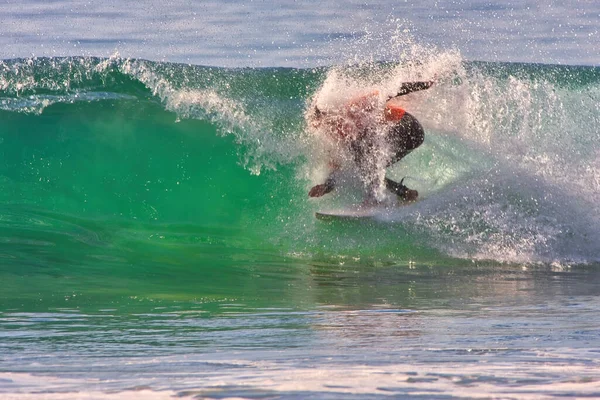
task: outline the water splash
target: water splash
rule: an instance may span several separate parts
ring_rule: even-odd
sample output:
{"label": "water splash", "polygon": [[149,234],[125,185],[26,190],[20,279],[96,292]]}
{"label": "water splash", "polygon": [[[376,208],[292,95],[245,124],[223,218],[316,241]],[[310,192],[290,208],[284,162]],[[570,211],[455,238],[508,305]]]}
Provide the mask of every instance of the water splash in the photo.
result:
{"label": "water splash", "polygon": [[[466,63],[455,49],[446,51],[416,43],[407,30],[397,30],[382,41],[379,35],[364,35],[355,45],[384,43],[362,58],[366,62],[330,68],[322,85],[308,102],[306,117],[310,128],[312,108],[339,108],[352,97],[374,88],[383,93],[378,104],[402,82],[436,78],[436,86],[425,92],[415,93],[399,99],[400,104],[419,119],[426,128],[426,143],[387,172],[393,177],[415,176],[412,182],[425,199],[408,212],[404,210],[394,214],[390,221],[400,222],[427,238],[428,244],[454,257],[510,262],[575,263],[599,261],[600,247],[592,238],[599,236],[600,211],[598,125],[600,76],[597,69],[509,64]],[[325,166],[315,164],[306,174],[313,182],[323,179]],[[372,60],[397,54],[398,63],[372,63]],[[316,143],[323,142],[324,133],[308,129]],[[314,152],[316,160],[323,159],[325,151]]]}
{"label": "water splash", "polygon": [[[423,201],[393,216],[394,224],[401,220],[403,229],[429,247],[455,257],[517,262],[597,262],[600,251],[593,238],[597,237],[600,217],[600,151],[598,144],[600,72],[591,68],[465,62],[456,50],[439,50],[421,44],[400,32],[402,45],[394,50],[403,61],[336,65],[327,69],[305,70],[232,70],[124,59],[117,56],[109,59],[40,59],[4,61],[0,72],[2,109],[9,112],[43,114],[52,105],[112,101],[143,101],[173,112],[173,120],[196,119],[207,121],[221,134],[236,137],[241,162],[252,174],[290,164],[299,166],[296,180],[288,176],[279,186],[292,185],[296,197],[293,209],[283,208],[280,217],[286,223],[280,233],[293,230],[296,239],[306,240],[308,248],[297,249],[309,253],[316,232],[302,215],[328,201],[346,204],[348,199],[340,196],[310,204],[297,194],[323,179],[325,147],[310,125],[310,113],[315,104],[333,109],[361,91],[379,89],[379,103],[403,81],[437,78],[433,88],[400,98],[404,107],[426,127],[426,142],[387,173],[393,180],[408,176],[409,186],[420,191]],[[349,241],[376,251],[381,246],[394,247],[394,237],[386,230],[373,232],[377,240],[368,241],[361,235]],[[360,36],[365,44],[370,37]]]}

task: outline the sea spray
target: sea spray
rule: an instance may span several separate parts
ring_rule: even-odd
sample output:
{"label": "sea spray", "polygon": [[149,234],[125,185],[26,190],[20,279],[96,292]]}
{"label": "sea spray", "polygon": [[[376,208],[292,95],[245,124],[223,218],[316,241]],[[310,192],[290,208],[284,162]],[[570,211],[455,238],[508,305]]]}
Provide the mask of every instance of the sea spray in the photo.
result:
{"label": "sea spray", "polygon": [[[286,254],[318,254],[351,258],[358,253],[393,259],[428,259],[427,251],[436,250],[432,257],[454,257],[512,262],[575,263],[597,261],[598,248],[595,243],[600,185],[597,141],[599,73],[596,68],[465,62],[456,51],[437,52],[416,47],[419,61],[409,62],[407,49],[403,63],[367,63],[310,70],[280,69],[225,69],[123,59],[80,58],[11,60],[2,61],[0,102],[5,121],[2,132],[4,204],[30,205],[62,215],[68,211],[85,220],[90,216],[146,219],[152,221],[187,221],[201,230],[225,220],[252,244],[258,237]],[[358,227],[326,226],[314,220],[312,212],[329,204],[346,202],[343,192],[317,201],[307,199],[306,193],[311,184],[318,183],[322,150],[304,118],[323,93],[339,101],[360,90],[375,87],[386,93],[402,81],[434,78],[437,82],[430,90],[403,97],[404,107],[421,121],[426,131],[425,144],[388,171],[390,178],[408,177],[406,183],[420,191],[423,201],[399,211],[392,219]],[[160,237],[181,237],[172,228],[162,227]],[[255,174],[267,170],[258,180],[243,168]]]}
{"label": "sea spray", "polygon": [[[312,108],[338,109],[355,95],[375,89],[389,93],[402,82],[436,76],[436,85],[428,91],[400,98],[400,103],[420,120],[426,129],[426,143],[387,172],[393,177],[410,176],[409,183],[419,190],[424,200],[407,211],[398,212],[390,222],[403,224],[426,236],[424,240],[445,253],[462,258],[492,259],[513,262],[582,262],[595,260],[600,250],[591,238],[597,236],[598,206],[597,132],[598,118],[598,71],[591,68],[475,63],[465,63],[458,53],[425,49],[404,39],[403,64],[365,63],[331,68],[321,86],[309,102],[306,115],[310,125]],[[312,180],[322,179],[326,166],[313,167]],[[326,158],[325,154],[315,151],[316,159]],[[316,131],[315,137],[326,136]]]}

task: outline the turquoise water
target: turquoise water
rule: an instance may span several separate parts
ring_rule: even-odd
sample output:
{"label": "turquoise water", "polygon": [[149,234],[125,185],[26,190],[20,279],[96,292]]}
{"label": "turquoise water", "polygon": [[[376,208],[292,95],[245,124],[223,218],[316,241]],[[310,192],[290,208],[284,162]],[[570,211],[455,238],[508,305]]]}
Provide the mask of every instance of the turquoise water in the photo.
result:
{"label": "turquoise water", "polygon": [[[196,396],[200,398],[243,398],[512,397],[600,395],[598,228],[600,198],[598,144],[600,69],[594,67],[468,62],[454,51],[422,54],[419,63],[361,63],[342,67],[230,69],[132,59],[83,57],[15,59],[0,62],[0,283],[0,393],[6,397],[39,398]],[[317,200],[307,198],[308,189],[322,178],[318,139],[307,130],[303,112],[313,97],[344,95],[350,82],[386,88],[393,82],[436,75],[437,85],[408,99],[409,110],[421,120],[427,132],[425,144],[388,172],[391,177],[404,178],[421,193],[421,201],[370,221],[325,223],[314,218],[315,211],[352,203],[356,199],[342,191]]]}

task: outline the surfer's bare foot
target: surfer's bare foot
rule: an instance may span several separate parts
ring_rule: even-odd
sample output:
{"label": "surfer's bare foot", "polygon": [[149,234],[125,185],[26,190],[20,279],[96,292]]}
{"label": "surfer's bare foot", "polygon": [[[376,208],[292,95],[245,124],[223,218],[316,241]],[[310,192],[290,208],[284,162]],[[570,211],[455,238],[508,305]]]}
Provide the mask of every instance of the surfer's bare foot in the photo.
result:
{"label": "surfer's bare foot", "polygon": [[418,196],[418,191],[411,189],[406,188],[406,189],[403,194],[399,196],[404,202],[412,202],[417,200]]}
{"label": "surfer's bare foot", "polygon": [[309,192],[309,196],[312,197],[320,197],[330,192],[334,189],[335,185],[335,181],[332,176],[329,176],[325,182],[325,183],[317,185],[311,188]]}
{"label": "surfer's bare foot", "polygon": [[398,183],[391,180],[385,177],[386,188],[397,195],[399,199],[405,202],[411,202],[416,201],[418,197],[418,193],[416,190],[410,189],[403,184],[404,178]]}
{"label": "surfer's bare foot", "polygon": [[320,197],[328,193],[329,192],[327,186],[324,184],[320,184],[311,188],[309,192],[309,197]]}

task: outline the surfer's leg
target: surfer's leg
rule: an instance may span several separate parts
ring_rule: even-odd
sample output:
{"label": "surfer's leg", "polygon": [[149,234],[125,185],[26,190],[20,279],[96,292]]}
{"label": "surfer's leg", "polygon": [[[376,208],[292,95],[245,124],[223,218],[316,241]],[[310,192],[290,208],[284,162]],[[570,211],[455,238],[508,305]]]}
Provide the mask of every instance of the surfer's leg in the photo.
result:
{"label": "surfer's leg", "polygon": [[396,124],[390,128],[387,137],[390,148],[393,155],[387,165],[388,166],[396,163],[422,144],[424,140],[424,129],[416,118],[409,113],[405,113],[402,119]]}
{"label": "surfer's leg", "polygon": [[377,142],[377,138],[374,132],[373,134],[365,134],[362,139],[351,143],[350,149],[354,158],[354,162],[361,180],[365,189],[365,195],[369,198],[368,202],[375,202],[375,194],[379,186],[378,172],[381,168],[378,164],[378,149],[380,146]]}
{"label": "surfer's leg", "polygon": [[[403,158],[413,150],[420,146],[424,140],[424,131],[421,125],[415,117],[410,114],[406,113],[402,119],[395,125],[391,128],[388,134],[388,141],[390,149],[393,154],[387,166],[394,164]],[[418,192],[405,186],[402,181],[399,183],[386,178],[385,179],[386,188],[397,195],[405,201],[412,201],[416,200],[418,196]]]}

